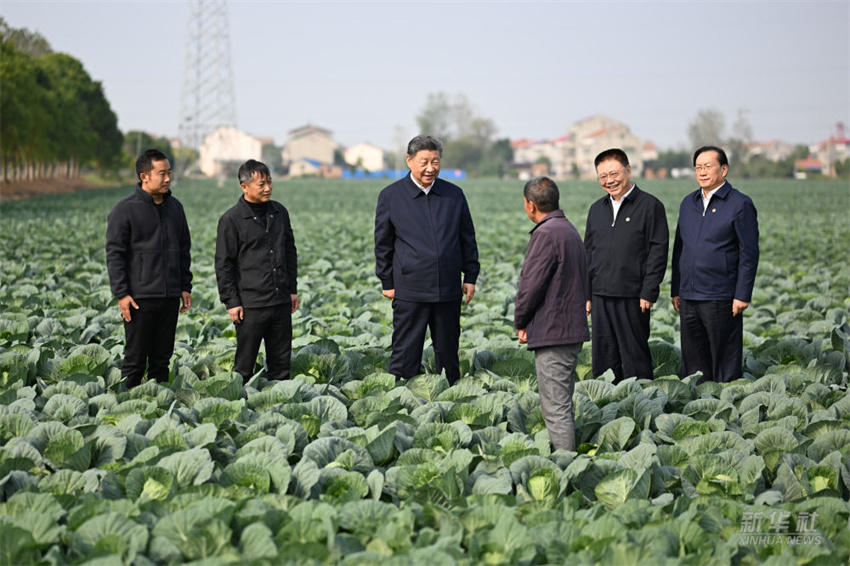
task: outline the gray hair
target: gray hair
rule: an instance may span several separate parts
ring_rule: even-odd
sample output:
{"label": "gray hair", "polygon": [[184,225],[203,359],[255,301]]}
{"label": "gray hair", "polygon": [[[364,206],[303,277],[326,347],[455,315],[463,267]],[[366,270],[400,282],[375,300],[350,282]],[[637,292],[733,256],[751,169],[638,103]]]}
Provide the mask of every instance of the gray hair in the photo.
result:
{"label": "gray hair", "polygon": [[429,151],[438,151],[442,157],[443,145],[440,140],[432,136],[425,134],[421,134],[416,136],[408,142],[407,155],[413,157],[420,151],[424,150]]}
{"label": "gray hair", "polygon": [[535,177],[526,183],[524,187],[524,195],[525,199],[535,204],[540,212],[547,213],[557,210],[559,207],[559,190],[555,182],[547,177]]}

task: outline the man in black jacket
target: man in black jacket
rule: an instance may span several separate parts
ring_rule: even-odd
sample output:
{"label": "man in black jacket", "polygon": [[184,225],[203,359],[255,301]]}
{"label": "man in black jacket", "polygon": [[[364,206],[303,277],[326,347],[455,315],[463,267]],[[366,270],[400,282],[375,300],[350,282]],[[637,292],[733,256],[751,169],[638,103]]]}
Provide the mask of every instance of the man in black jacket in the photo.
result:
{"label": "man in black jacket", "polygon": [[291,316],[299,306],[297,291],[297,252],[287,209],[281,203],[271,200],[272,182],[270,171],[266,165],[256,160],[248,160],[239,168],[238,177],[243,194],[235,205],[223,214],[218,223],[215,260],[216,276],[220,297],[236,327],[237,341],[234,369],[246,381],[252,377],[261,341],[265,343],[267,369],[269,380],[288,379],[290,374],[292,328]]}
{"label": "man in black jacket", "polygon": [[190,270],[190,235],[183,207],[170,191],[171,167],[165,155],[152,148],[140,155],[136,162],[136,171],[139,181],[134,192],[117,203],[108,217],[106,240],[106,259],[112,293],[117,298],[123,320],[126,340],[122,375],[128,388],[139,385],[147,365],[149,378],[161,382],[168,382],[169,362],[173,352],[178,312],[186,312],[191,306],[192,274]]}
{"label": "man in black jacket", "polygon": [[375,229],[376,274],[381,281],[383,296],[392,299],[394,329],[389,372],[399,378],[410,378],[419,374],[426,327],[430,328],[438,372],[444,371],[451,385],[460,378],[458,351],[459,340],[461,300],[464,296],[467,304],[472,300],[480,267],[473,223],[467,202],[461,189],[455,185],[438,178],[443,143],[431,136],[419,135],[409,141],[406,160],[411,173],[384,189],[379,195],[376,212]]}
{"label": "man in black jacket", "polygon": [[592,361],[594,377],[598,377],[609,369],[613,370],[616,383],[633,376],[642,379],[652,379],[653,365],[648,342],[650,327],[650,308],[658,300],[660,284],[666,271],[669,235],[664,206],[657,198],[640,190],[630,179],[631,169],[625,152],[615,148],[601,153],[594,159],[599,181],[607,195],[592,205],[588,214],[584,239],[589,277],[586,311],[592,318]]}

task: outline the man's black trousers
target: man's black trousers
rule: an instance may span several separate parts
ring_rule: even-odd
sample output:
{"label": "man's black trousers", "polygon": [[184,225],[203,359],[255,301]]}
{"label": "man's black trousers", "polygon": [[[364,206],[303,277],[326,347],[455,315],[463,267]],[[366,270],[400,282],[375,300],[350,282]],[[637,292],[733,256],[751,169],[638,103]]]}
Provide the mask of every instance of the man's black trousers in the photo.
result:
{"label": "man's black trousers", "polygon": [[394,299],[392,303],[393,311],[393,322],[392,351],[389,372],[399,378],[411,378],[423,372],[421,366],[426,327],[430,329],[438,373],[444,370],[449,384],[454,384],[460,377],[458,350],[460,331],[460,321],[461,301],[439,302],[417,302]]}
{"label": "man's black trousers", "polygon": [[261,342],[265,341],[265,357],[267,368],[267,379],[272,380],[281,380],[290,378],[292,330],[291,313],[291,302],[262,308],[243,308],[243,321],[236,325],[237,342],[234,369],[247,382],[254,374],[255,365]]}
{"label": "man's black trousers", "polygon": [[682,364],[682,372],[683,378],[702,370],[703,376],[700,381],[727,382],[742,378],[743,314],[732,317],[732,300],[719,300],[697,301],[680,299],[679,305],[680,313]]}
{"label": "man's black trousers", "polygon": [[616,383],[635,375],[638,379],[653,379],[653,364],[648,342],[650,331],[650,311],[640,312],[640,297],[612,297],[593,295],[591,307],[592,333],[592,372],[594,377],[599,377],[610,368],[614,372]]}
{"label": "man's black trousers", "polygon": [[138,309],[130,308],[131,322],[124,321],[125,339],[124,361],[122,367],[122,375],[128,388],[140,385],[147,366],[149,379],[153,379],[160,383],[168,382],[170,359],[173,353],[176,328],[180,305],[180,298],[153,299],[135,299]]}

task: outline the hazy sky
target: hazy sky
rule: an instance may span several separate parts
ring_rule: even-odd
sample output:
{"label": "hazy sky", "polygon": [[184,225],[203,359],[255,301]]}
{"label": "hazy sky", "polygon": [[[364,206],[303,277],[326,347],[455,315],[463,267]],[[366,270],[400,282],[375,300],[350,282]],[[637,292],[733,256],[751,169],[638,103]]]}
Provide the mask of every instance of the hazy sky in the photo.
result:
{"label": "hazy sky", "polygon": [[[740,109],[747,109],[756,139],[811,143],[827,138],[840,120],[850,128],[850,2],[685,2],[327,2],[231,1],[229,5],[232,61],[234,69],[238,128],[258,136],[270,136],[283,145],[288,131],[309,122],[332,130],[338,142],[349,145],[365,141],[387,148],[394,147],[398,127],[408,138],[416,133],[416,117],[430,92],[465,93],[478,114],[494,120],[500,137],[551,138],[562,136],[572,122],[600,112],[627,123],[634,134],[663,148],[687,146],[687,126],[700,109],[715,108],[725,115],[728,133]],[[41,31],[56,51],[67,52],[82,61],[92,78],[101,81],[123,132],[137,128],[168,137],[177,133],[187,2],[1,0],[0,13],[11,26]]]}

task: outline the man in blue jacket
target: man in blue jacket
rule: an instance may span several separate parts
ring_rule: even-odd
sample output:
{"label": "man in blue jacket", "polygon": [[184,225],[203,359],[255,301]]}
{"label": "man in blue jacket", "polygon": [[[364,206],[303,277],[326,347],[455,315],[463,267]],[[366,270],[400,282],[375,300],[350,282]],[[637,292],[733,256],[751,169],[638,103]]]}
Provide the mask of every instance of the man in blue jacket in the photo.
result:
{"label": "man in blue jacket", "polygon": [[393,322],[392,352],[389,370],[397,379],[413,377],[421,373],[421,359],[426,327],[430,329],[438,373],[444,370],[450,385],[460,378],[458,353],[461,301],[464,296],[466,305],[472,300],[480,267],[473,223],[467,202],[461,189],[455,185],[438,178],[443,147],[441,142],[432,136],[418,135],[409,142],[406,159],[410,174],[388,186],[380,193],[377,204],[375,224],[376,274],[381,282],[383,295],[392,300]]}
{"label": "man in blue jacket", "polygon": [[126,343],[121,374],[128,388],[139,385],[147,367],[149,378],[161,382],[168,382],[169,362],[173,352],[178,312],[185,312],[191,307],[192,274],[190,270],[191,256],[191,239],[183,207],[170,191],[171,167],[165,155],[152,148],[141,154],[136,161],[136,171],[139,181],[134,192],[117,203],[108,216],[106,239],[106,260],[112,293],[117,299],[124,325]]}
{"label": "man in blue jacket", "polygon": [[297,252],[288,211],[281,203],[271,200],[273,184],[270,171],[265,164],[252,159],[245,162],[237,172],[242,194],[237,203],[223,214],[218,222],[215,258],[215,269],[220,298],[236,328],[237,345],[233,369],[247,382],[253,375],[261,341],[265,344],[267,375],[270,380],[289,379],[291,365],[292,315],[299,306],[297,291]]}
{"label": "man in blue jacket", "polygon": [[733,188],[726,180],[729,165],[726,153],[718,147],[707,146],[697,149],[694,155],[694,166],[699,189],[686,197],[681,204],[673,250],[671,292],[673,306],[680,314],[683,376],[689,376],[700,370],[703,374],[701,381],[729,382],[742,377],[743,312],[751,301],[759,257],[759,236],[756,210],[751,199]]}
{"label": "man in blue jacket", "polygon": [[556,449],[576,451],[573,399],[576,363],[583,344],[589,337],[585,306],[587,276],[585,254],[580,234],[559,208],[559,192],[556,183],[545,177],[537,177],[524,186],[524,205],[527,216],[536,224],[532,231],[521,273],[515,300],[514,324],[520,343],[527,343],[528,349],[534,351],[541,408],[552,445]]}

